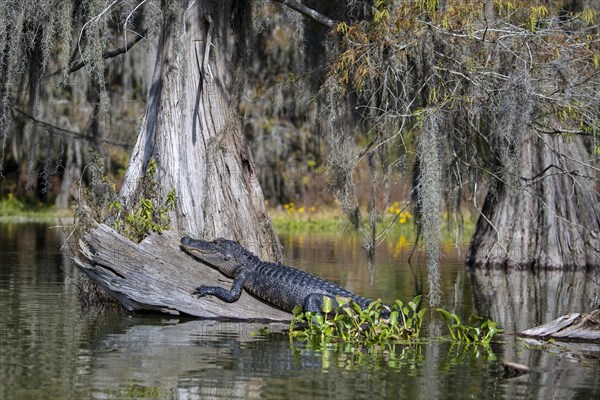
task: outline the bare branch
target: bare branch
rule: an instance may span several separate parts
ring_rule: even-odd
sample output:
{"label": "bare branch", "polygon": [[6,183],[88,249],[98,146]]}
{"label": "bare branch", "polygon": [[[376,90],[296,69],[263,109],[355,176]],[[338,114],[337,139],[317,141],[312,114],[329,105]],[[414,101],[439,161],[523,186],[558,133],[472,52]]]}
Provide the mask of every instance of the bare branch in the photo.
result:
{"label": "bare branch", "polygon": [[68,130],[40,120],[29,114],[15,107],[12,107],[13,110],[23,117],[29,119],[34,123],[44,128],[48,133],[58,135],[71,137],[75,139],[98,142],[103,144],[121,147],[129,149],[133,147],[133,145],[129,143],[110,140],[106,139],[91,137],[79,132]]}
{"label": "bare branch", "polygon": [[[146,36],[147,30],[142,31],[137,37],[129,42],[123,47],[119,48],[109,51],[103,53],[102,55],[103,59],[113,58],[121,54],[125,53]],[[78,63],[70,67],[69,73],[75,72],[83,67],[87,64],[86,60],[83,60]]]}
{"label": "bare branch", "polygon": [[586,131],[581,129],[566,129],[550,128],[538,122],[534,123],[536,131],[537,131],[543,134],[552,135],[568,135],[591,136],[595,136],[595,133]]}
{"label": "bare branch", "polygon": [[311,19],[317,22],[330,28],[333,28],[337,23],[337,21],[331,19],[315,10],[308,7],[296,0],[271,0],[280,3],[300,13],[306,17]]}

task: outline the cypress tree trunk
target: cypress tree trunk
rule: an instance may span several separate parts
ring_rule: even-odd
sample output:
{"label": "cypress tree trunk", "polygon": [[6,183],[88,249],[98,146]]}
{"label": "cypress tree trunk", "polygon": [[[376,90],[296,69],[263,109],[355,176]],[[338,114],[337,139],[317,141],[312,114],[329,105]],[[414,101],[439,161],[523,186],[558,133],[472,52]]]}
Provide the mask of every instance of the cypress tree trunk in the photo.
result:
{"label": "cypress tree trunk", "polygon": [[158,176],[165,193],[174,188],[177,197],[175,209],[171,219],[173,228],[191,235],[210,239],[219,236],[237,240],[261,257],[273,259],[279,256],[278,242],[266,212],[254,165],[242,132],[241,121],[236,112],[237,102],[234,69],[236,51],[234,33],[243,24],[235,18],[245,12],[233,13],[233,8],[242,6],[231,1],[197,1],[175,6],[170,2],[163,0],[162,7],[164,22],[160,36],[151,87],[141,132],[135,146],[120,195],[126,208],[134,204],[143,196],[143,176],[151,159],[157,161]]}
{"label": "cypress tree trunk", "polygon": [[515,165],[509,168],[517,179],[497,180],[487,195],[467,257],[467,264],[471,266],[512,267],[528,267],[534,269],[577,269],[594,268],[600,266],[600,207],[592,158],[581,137],[575,137],[570,140],[557,135],[536,135],[531,129],[525,129],[525,138],[515,150],[517,154]]}

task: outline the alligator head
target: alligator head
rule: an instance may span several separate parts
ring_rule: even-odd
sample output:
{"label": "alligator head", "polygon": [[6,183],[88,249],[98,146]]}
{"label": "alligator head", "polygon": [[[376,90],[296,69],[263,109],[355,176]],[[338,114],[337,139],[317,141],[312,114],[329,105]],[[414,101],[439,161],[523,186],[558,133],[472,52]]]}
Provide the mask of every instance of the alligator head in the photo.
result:
{"label": "alligator head", "polygon": [[222,238],[218,238],[213,241],[205,241],[192,238],[188,236],[184,236],[181,240],[181,246],[185,251],[206,263],[219,269],[220,271],[229,276],[235,276],[235,272],[244,262],[246,258],[244,253],[249,253],[238,243],[234,241]]}

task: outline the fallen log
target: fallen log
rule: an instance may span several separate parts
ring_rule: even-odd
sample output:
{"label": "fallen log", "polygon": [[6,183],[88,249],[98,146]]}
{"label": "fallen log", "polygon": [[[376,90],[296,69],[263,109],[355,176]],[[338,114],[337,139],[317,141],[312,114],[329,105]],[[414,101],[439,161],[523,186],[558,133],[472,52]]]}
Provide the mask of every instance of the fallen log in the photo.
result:
{"label": "fallen log", "polygon": [[213,268],[200,262],[179,249],[180,236],[173,232],[154,233],[139,243],[135,243],[124,237],[108,226],[101,224],[86,235],[79,243],[79,254],[72,258],[78,268],[100,287],[130,311],[151,311],[177,315],[183,314],[197,317],[236,320],[261,321],[291,321],[291,314],[276,308],[244,292],[236,303],[226,303],[216,298],[210,297],[198,299],[190,294],[200,285],[226,286],[232,281]]}
{"label": "fallen log", "polygon": [[552,339],[564,341],[580,341],[600,343],[600,310],[595,310],[588,314],[572,313],[558,318],[550,322],[521,332],[518,336],[541,339]]}

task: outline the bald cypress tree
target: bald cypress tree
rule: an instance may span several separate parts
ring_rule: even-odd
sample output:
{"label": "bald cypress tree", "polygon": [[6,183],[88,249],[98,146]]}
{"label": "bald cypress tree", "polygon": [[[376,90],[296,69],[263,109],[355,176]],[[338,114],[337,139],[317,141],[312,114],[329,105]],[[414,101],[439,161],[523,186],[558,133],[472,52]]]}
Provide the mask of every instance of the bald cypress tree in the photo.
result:
{"label": "bald cypress tree", "polygon": [[265,210],[263,198],[250,152],[242,131],[241,120],[237,113],[239,81],[235,73],[245,49],[244,33],[251,10],[248,2],[219,1],[179,2],[162,2],[163,18],[158,37],[157,51],[145,115],[120,195],[127,210],[145,196],[142,177],[153,159],[158,165],[158,177],[163,187],[176,193],[175,205],[171,224],[178,230],[209,238],[223,236],[238,240],[266,258],[276,258],[277,241]]}
{"label": "bald cypress tree", "polygon": [[[588,2],[465,1],[397,1],[377,0],[368,8],[362,2],[347,1],[347,18],[335,27],[340,39],[332,43],[332,66],[321,91],[322,119],[328,127],[329,160],[334,192],[349,220],[363,233],[367,247],[374,247],[382,237],[376,228],[388,200],[384,189],[395,171],[414,171],[413,203],[418,226],[428,253],[430,301],[435,304],[442,242],[440,227],[444,210],[453,215],[468,200],[479,219],[467,258],[468,265],[532,268],[597,268],[600,264],[600,211],[598,189],[599,80],[600,48],[597,4]],[[379,198],[365,207],[358,203],[353,172],[360,162],[374,169],[372,191]],[[341,110],[351,100],[362,129],[344,125],[348,118]],[[366,136],[366,147],[357,146],[357,134]],[[479,201],[486,192],[484,205]]]}
{"label": "bald cypress tree", "polygon": [[[151,199],[158,204],[172,203],[173,209],[169,213],[171,228],[197,236],[208,238],[223,236],[238,240],[264,258],[275,259],[279,254],[278,243],[266,211],[252,158],[242,131],[241,120],[237,113],[239,78],[236,74],[246,51],[245,35],[251,28],[251,2],[218,1],[193,1],[111,2],[88,0],[81,2],[69,2],[67,12],[54,1],[3,4],[0,13],[14,22],[1,35],[4,61],[0,144],[4,146],[11,116],[17,107],[20,94],[19,82],[27,82],[33,89],[44,84],[38,77],[48,73],[50,63],[61,65],[64,77],[82,68],[89,79],[94,105],[90,127],[99,152],[104,144],[103,134],[110,128],[110,102],[106,66],[115,57],[130,51],[138,51],[141,41],[146,42],[146,50],[155,48],[142,68],[148,67],[150,76],[145,113],[122,188],[117,197],[104,200],[100,207],[121,203],[111,221],[125,220],[130,212],[144,206]],[[100,174],[91,177],[98,196],[108,188],[100,183]],[[27,95],[31,104],[38,104],[39,97],[32,88]],[[112,46],[110,38],[120,39],[126,45],[116,48]],[[56,43],[61,43],[60,54],[52,54]],[[44,23],[36,22],[41,13],[47,17]],[[12,36],[17,45],[9,46],[8,39]],[[39,71],[28,77],[23,70]],[[32,108],[28,114],[31,119],[37,118]]]}

